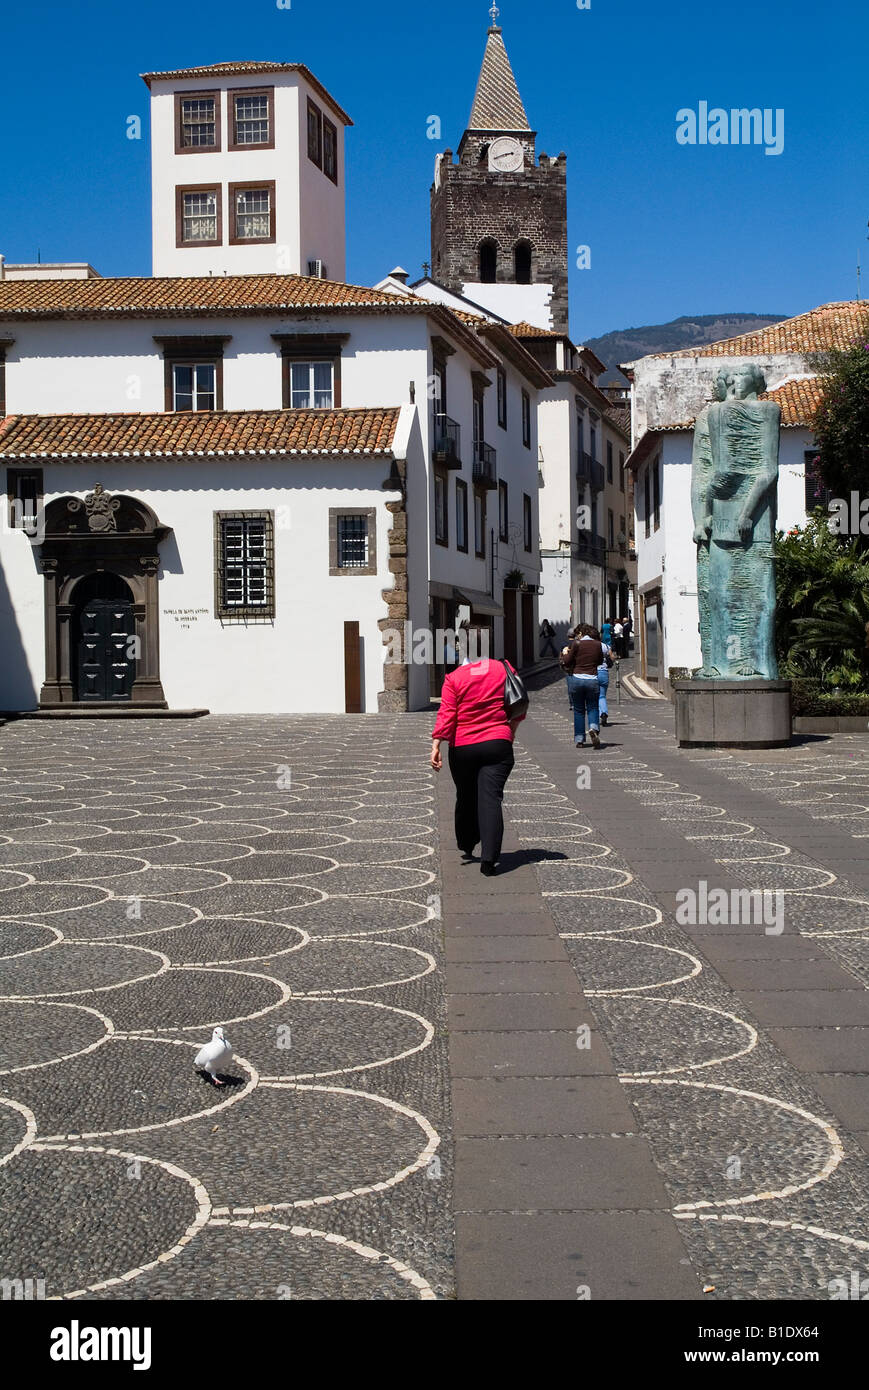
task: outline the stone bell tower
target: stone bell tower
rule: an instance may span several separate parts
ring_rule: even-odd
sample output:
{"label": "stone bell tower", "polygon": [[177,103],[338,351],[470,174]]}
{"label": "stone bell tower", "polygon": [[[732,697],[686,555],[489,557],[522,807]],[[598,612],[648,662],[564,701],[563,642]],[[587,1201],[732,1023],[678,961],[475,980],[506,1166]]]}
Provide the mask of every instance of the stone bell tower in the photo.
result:
{"label": "stone bell tower", "polygon": [[495,4],[468,127],[461,138],[455,163],[450,149],[437,156],[431,199],[432,278],[513,322],[527,321],[542,328],[568,332],[568,264],[565,154],[553,158],[535,153],[536,133],[530,127],[497,20],[499,12]]}

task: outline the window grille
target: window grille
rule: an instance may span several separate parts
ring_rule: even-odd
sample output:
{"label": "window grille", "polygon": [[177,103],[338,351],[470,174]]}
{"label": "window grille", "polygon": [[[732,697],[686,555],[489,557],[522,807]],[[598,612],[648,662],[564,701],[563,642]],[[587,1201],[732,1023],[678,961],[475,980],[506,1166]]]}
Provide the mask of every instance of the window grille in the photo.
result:
{"label": "window grille", "polygon": [[358,515],[342,514],[337,517],[338,559],[338,569],[364,569],[368,567],[368,519],[366,515]]}
{"label": "window grille", "polygon": [[216,571],[216,598],[217,616],[225,622],[268,622],[275,616],[273,519],[271,513],[219,513],[216,518],[217,564]]}

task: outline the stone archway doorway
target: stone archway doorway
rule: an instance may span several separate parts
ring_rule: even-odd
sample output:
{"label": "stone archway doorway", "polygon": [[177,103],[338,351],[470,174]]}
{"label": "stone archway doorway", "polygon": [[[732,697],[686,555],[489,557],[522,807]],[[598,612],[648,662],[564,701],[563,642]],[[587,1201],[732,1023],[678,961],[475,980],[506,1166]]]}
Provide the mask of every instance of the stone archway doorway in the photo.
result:
{"label": "stone archway doorway", "polygon": [[63,496],[47,504],[40,561],[45,580],[46,670],[39,707],[79,706],[99,709],[126,704],[147,708],[167,708],[159,667],[159,544],[172,530],[160,523],[151,508],[135,497],[107,494],[99,484],[83,499]]}
{"label": "stone archway doorway", "polygon": [[133,596],[129,585],[117,575],[103,571],[85,577],[76,584],[72,596],[71,640],[73,648],[72,670],[74,694],[78,702],[130,702],[136,670],[137,645]]}

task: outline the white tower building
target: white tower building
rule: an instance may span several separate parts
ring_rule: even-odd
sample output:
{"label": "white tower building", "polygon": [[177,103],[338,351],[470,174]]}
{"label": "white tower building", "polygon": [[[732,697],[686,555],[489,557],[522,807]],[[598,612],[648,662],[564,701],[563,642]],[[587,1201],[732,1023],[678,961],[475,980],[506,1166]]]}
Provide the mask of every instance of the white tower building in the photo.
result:
{"label": "white tower building", "polygon": [[353,122],[307,68],[301,64],[242,61],[142,75],[151,92],[153,274],[157,277],[269,273],[316,275],[338,281],[345,280],[345,128]]}

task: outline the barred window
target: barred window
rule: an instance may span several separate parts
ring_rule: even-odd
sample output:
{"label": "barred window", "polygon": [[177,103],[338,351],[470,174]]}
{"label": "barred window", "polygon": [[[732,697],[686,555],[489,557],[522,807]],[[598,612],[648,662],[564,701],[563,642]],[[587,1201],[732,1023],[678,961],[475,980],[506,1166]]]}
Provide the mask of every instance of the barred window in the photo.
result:
{"label": "barred window", "polygon": [[369,576],[377,574],[376,538],[376,508],[329,508],[329,576]]}
{"label": "barred window", "polygon": [[273,518],[270,512],[258,513],[216,513],[217,562],[216,567],[216,615],[225,621],[267,621],[274,617],[274,567]]}
{"label": "barred window", "polygon": [[368,564],[368,524],[366,515],[339,515],[337,533],[338,545],[338,567],[342,569],[359,569],[366,568]]}
{"label": "barred window", "polygon": [[234,104],[235,114],[235,145],[256,145],[267,144],[270,139],[269,114],[269,99],[267,93],[258,93],[254,95],[236,95]]}
{"label": "barred window", "polygon": [[218,241],[218,221],[217,190],[185,192],[183,198],[182,239],[184,243],[212,243]]}
{"label": "barred window", "polygon": [[199,96],[181,100],[181,143],[184,148],[199,148],[203,149],[214,148],[216,144],[216,98],[212,96]]}

